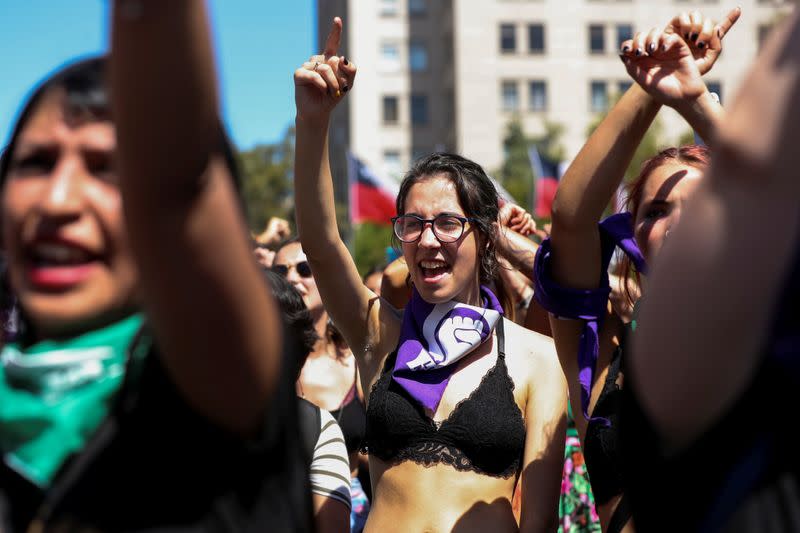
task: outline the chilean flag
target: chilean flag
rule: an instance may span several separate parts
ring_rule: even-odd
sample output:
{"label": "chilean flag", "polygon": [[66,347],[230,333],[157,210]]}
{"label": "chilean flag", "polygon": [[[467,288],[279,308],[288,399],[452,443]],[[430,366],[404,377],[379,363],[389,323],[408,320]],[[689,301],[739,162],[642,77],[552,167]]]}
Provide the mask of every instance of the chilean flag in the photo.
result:
{"label": "chilean flag", "polygon": [[380,224],[391,225],[391,218],[396,215],[395,202],[399,187],[396,182],[386,177],[380,176],[375,173],[349,151],[347,156],[350,203],[350,222],[356,224],[368,221]]}
{"label": "chilean flag", "polygon": [[535,192],[535,206],[534,213],[536,217],[543,218],[547,218],[551,216],[551,210],[561,174],[558,162],[553,161],[541,157],[535,146],[531,145],[528,152],[529,157],[534,176]]}

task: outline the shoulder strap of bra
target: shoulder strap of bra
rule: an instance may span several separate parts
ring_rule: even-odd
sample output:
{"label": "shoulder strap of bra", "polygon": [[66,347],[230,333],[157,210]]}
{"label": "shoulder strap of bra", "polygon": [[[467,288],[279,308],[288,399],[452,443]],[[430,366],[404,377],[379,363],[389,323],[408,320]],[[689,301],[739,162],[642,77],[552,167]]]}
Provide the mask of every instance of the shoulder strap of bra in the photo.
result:
{"label": "shoulder strap of bra", "polygon": [[496,327],[498,347],[498,358],[505,359],[504,344],[504,320],[501,315]]}

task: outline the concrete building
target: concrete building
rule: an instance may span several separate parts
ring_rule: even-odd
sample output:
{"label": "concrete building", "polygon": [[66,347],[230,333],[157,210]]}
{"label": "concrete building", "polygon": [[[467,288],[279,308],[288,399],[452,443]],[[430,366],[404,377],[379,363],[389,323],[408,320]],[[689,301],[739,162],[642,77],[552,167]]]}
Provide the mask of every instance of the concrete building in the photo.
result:
{"label": "concrete building", "polygon": [[[529,135],[542,134],[545,120],[565,125],[564,145],[572,158],[586,140],[588,125],[614,95],[624,91],[631,82],[617,54],[619,43],[636,32],[664,25],[676,14],[697,9],[717,20],[738,4],[744,13],[725,41],[725,50],[706,82],[727,103],[735,93],[769,28],[793,6],[789,0],[478,0],[317,0],[320,49],[335,14],[343,16],[346,36],[343,51],[359,68],[355,89],[334,116],[331,135],[331,149],[337,194],[345,202],[346,165],[345,154],[349,149],[378,172],[399,177],[417,156],[437,150],[456,151],[478,162],[491,172],[503,163],[502,141],[508,123],[516,115]],[[672,109],[660,113],[667,141],[672,141],[689,128]]]}

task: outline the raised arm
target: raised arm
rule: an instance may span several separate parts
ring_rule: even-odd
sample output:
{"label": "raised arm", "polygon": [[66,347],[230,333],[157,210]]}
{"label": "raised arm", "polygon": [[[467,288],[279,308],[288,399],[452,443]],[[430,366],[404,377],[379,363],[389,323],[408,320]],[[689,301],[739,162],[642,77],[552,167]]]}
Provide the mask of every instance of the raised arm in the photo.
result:
{"label": "raised arm", "polygon": [[[622,44],[621,58],[627,69],[637,82],[614,107],[588,140],[560,183],[553,207],[550,275],[557,284],[570,289],[597,289],[605,269],[601,262],[601,244],[598,223],[608,203],[619,186],[636,149],[662,104],[691,109],[692,125],[699,125],[697,117],[706,119],[707,107],[689,105],[708,93],[701,77],[701,66],[706,72],[718,57],[722,38],[738,16],[737,9],[728,22],[715,27],[717,37],[712,48],[702,40],[691,39],[691,47],[676,33],[685,30],[673,20],[666,30],[654,29]],[[594,383],[579,385],[578,352],[584,328],[582,321],[568,320],[551,320],[552,331],[561,362],[569,384],[571,401],[579,435],[584,436],[586,423],[581,393],[586,394]],[[599,356],[605,358],[613,349],[614,324],[619,324],[616,318],[607,313],[600,317],[606,325],[599,333]],[[700,28],[708,23],[696,20]],[[692,38],[694,29],[687,30]],[[714,122],[707,119],[703,124]]]}
{"label": "raised arm", "polygon": [[[740,11],[737,7],[720,24],[714,25],[698,15],[691,19],[688,14],[677,17],[663,30],[655,28],[621,44],[621,57],[629,73],[636,82],[612,109],[584,146],[562,179],[553,206],[552,240],[553,256],[553,276],[557,282],[569,287],[585,289],[597,288],[600,277],[600,243],[597,224],[619,185],[637,147],[662,105],[674,106],[704,138],[710,138],[720,110],[709,94],[700,76],[710,70],[720,53],[724,37],[739,17]],[[684,41],[679,34],[689,34],[689,43]]]}
{"label": "raised arm", "polygon": [[[800,135],[800,19],[796,12],[784,27],[771,38],[740,91],[720,131],[719,140],[709,175],[703,180],[655,264],[631,361],[631,371],[642,405],[668,443],[677,448],[690,441],[723,413],[748,385],[764,353],[777,302],[797,255],[800,232],[800,182],[797,175],[800,159],[796,146]],[[680,395],[674,394],[676,383],[680,383]]]}
{"label": "raised arm", "polygon": [[722,51],[722,40],[740,17],[742,11],[737,7],[730,11],[720,23],[715,25],[708,19],[695,12],[690,15],[685,13],[674,18],[664,31],[654,29],[647,33],[638,34],[635,38],[622,44],[623,53],[622,58],[630,75],[658,104],[674,107],[709,146],[713,143],[715,130],[722,117],[722,108],[717,100],[709,92],[701,77],[712,68]]}
{"label": "raised arm", "polygon": [[281,345],[279,319],[251,254],[230,167],[226,164],[208,22],[204,2],[189,0],[141,0],[137,2],[113,2],[112,24],[111,83],[113,113],[117,128],[119,173],[128,233],[139,269],[145,306],[157,338],[164,366],[190,405],[222,427],[244,434],[257,430],[277,381]]}
{"label": "raised arm", "polygon": [[373,373],[379,371],[379,362],[365,360],[363,356],[389,350],[380,343],[393,344],[399,334],[399,317],[390,305],[382,301],[364,286],[355,264],[339,234],[336,221],[332,180],[328,156],[328,130],[331,112],[352,86],[356,72],[355,66],[344,58],[337,56],[342,30],[342,20],[336,17],[324,53],[313,57],[294,73],[296,106],[295,199],[298,231],[326,309],[344,336],[360,363],[364,382],[370,382]]}

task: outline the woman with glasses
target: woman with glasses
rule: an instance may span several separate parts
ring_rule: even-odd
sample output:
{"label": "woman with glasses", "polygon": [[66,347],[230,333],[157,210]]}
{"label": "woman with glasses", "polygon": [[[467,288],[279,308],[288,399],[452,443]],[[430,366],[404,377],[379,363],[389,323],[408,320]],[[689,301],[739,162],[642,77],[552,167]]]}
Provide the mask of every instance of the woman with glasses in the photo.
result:
{"label": "woman with glasses", "polygon": [[[296,197],[296,214],[301,240],[326,308],[356,356],[364,389],[368,391],[366,448],[369,453],[374,500],[365,531],[449,531],[453,530],[550,531],[555,529],[566,429],[566,385],[550,340],[506,320],[495,293],[498,199],[496,190],[479,165],[455,154],[434,154],[422,159],[409,171],[400,188],[393,227],[408,266],[413,288],[412,298],[402,314],[364,286],[351,256],[340,238],[336,221],[327,145],[329,115],[353,85],[357,68],[337,53],[343,24],[337,17],[323,53],[313,57],[295,72],[297,119],[295,190],[307,192]],[[511,499],[517,483],[521,483],[523,505],[519,525],[512,512]]]}
{"label": "woman with glasses", "polygon": [[297,381],[297,391],[300,396],[332,414],[343,431],[350,462],[352,503],[351,510],[351,531],[358,532],[362,530],[369,511],[369,501],[359,480],[360,464],[363,457],[359,452],[365,434],[366,422],[365,404],[355,359],[341,334],[331,322],[323,304],[306,255],[299,240],[295,238],[282,243],[276,252],[272,269],[292,284],[302,297],[311,315],[318,339],[303,366]]}

